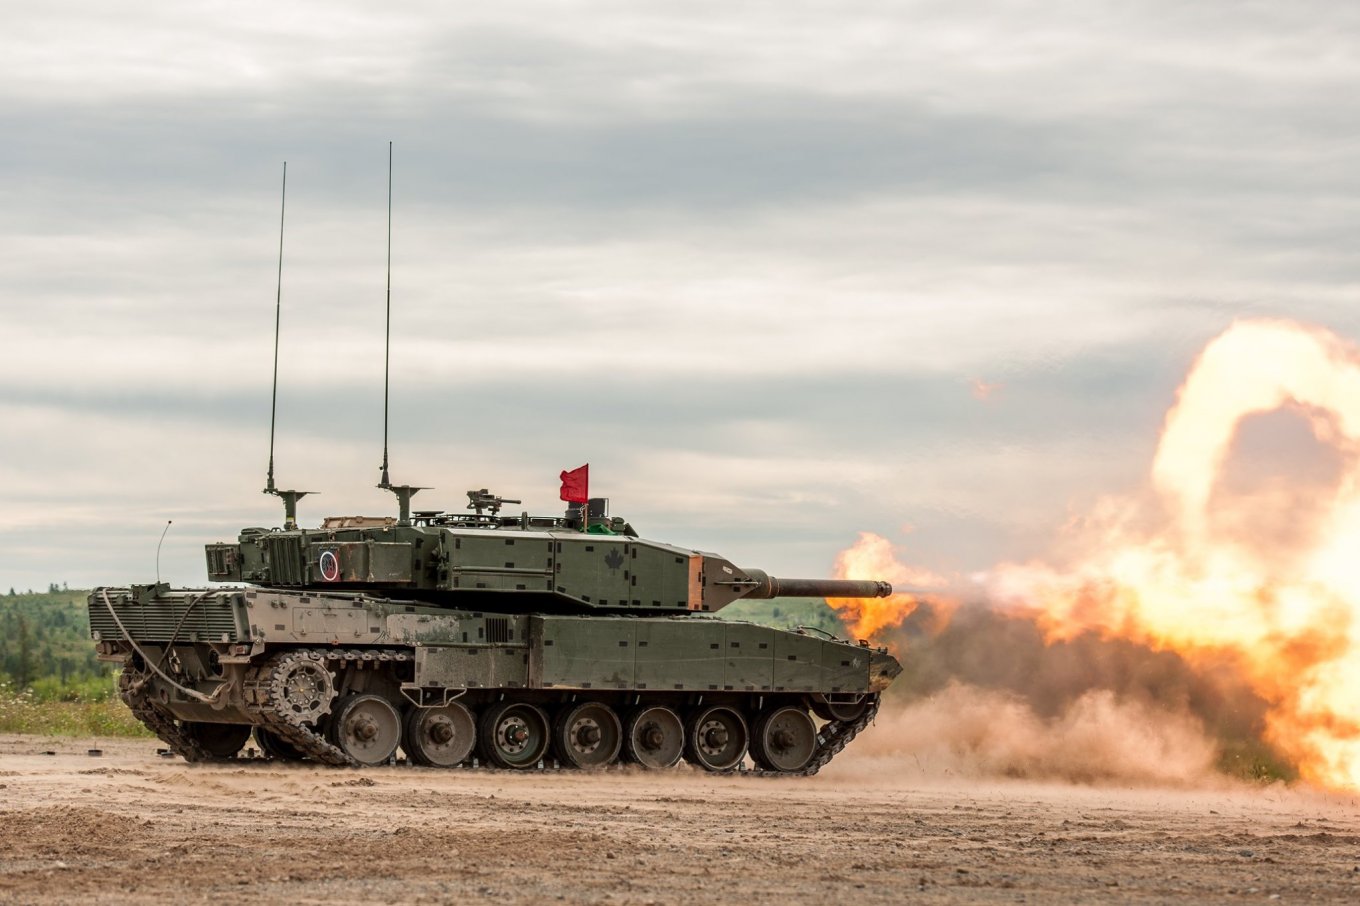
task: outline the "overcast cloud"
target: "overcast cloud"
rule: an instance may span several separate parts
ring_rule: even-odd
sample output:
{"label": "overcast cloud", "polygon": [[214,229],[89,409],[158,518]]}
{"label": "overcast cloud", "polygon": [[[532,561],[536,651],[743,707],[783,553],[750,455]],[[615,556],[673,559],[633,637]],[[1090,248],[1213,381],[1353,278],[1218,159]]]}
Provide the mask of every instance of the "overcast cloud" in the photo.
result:
{"label": "overcast cloud", "polygon": [[280,166],[289,163],[277,473],[284,484],[323,492],[302,502],[304,523],[330,513],[390,513],[394,501],[379,490],[387,141],[394,141],[392,478],[432,487],[417,503],[460,509],[465,488],[488,486],[539,512],[557,511],[557,471],[591,461],[593,488],[646,534],[786,574],[822,575],[860,529],[882,532],[936,571],[968,571],[1041,552],[1073,506],[1142,485],[1162,417],[1199,346],[1240,316],[1293,316],[1360,339],[1360,98],[1360,11],[1336,3],[1155,3],[996,2],[968,12],[953,3],[689,4],[567,3],[450,10],[446,4],[56,3],[8,13],[0,41],[0,479],[0,580],[21,588],[146,580],[164,520],[174,519],[160,571],[175,583],[203,582],[201,544],[280,519],[278,503],[260,495],[267,455]]}

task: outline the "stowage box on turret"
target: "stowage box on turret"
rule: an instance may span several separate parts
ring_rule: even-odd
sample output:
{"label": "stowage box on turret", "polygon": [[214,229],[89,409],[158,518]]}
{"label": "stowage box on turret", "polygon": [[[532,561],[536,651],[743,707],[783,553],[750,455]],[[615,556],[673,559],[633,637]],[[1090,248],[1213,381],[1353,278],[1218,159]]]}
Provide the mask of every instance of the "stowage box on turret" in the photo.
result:
{"label": "stowage box on turret", "polygon": [[737,566],[720,556],[641,539],[625,521],[605,518],[603,500],[570,507],[565,517],[502,516],[502,500],[481,491],[469,492],[471,513],[409,512],[411,489],[393,488],[403,505],[397,518],[327,518],[319,528],[245,529],[236,543],[207,545],[208,578],[243,585],[187,590],[158,585],[95,589],[89,602],[92,632],[102,659],[123,663],[122,700],[175,752],[190,760],[233,758],[253,733],[263,753],[342,766],[387,764],[401,748],[414,763],[447,767],[474,761],[509,769],[551,764],[588,768],[627,759],[655,769],[686,760],[713,772],[735,769],[748,754],[760,771],[813,774],[873,719],[880,693],[901,670],[887,651],[802,631],[785,631],[707,616],[735,600],[781,596],[881,597],[892,593],[886,582],[782,579]]}

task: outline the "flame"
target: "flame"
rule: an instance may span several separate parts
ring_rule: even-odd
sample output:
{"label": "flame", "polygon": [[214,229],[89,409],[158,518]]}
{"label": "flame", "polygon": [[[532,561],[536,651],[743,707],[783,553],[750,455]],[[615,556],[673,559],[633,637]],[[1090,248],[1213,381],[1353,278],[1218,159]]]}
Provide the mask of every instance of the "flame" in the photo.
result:
{"label": "flame", "polygon": [[[1034,616],[1051,641],[1089,631],[1175,651],[1190,661],[1211,653],[1230,655],[1269,706],[1265,738],[1294,761],[1304,779],[1332,788],[1360,788],[1360,544],[1360,351],[1329,332],[1284,321],[1241,321],[1208,344],[1189,373],[1168,416],[1150,472],[1156,512],[1150,521],[1137,500],[1112,498],[1076,529],[1074,563],[1063,571],[1043,563],[1003,564],[990,577],[994,597]],[[1333,450],[1339,463],[1337,479],[1324,489],[1309,488],[1303,475],[1281,487],[1230,489],[1227,480],[1234,445],[1248,417],[1284,411],[1303,419],[1319,444]],[[1265,543],[1282,519],[1292,534],[1292,544]]]}
{"label": "flame", "polygon": [[[906,565],[899,560],[893,546],[887,539],[869,532],[862,532],[856,544],[838,555],[833,574],[838,578],[887,580],[896,587],[909,586],[927,588],[945,586],[946,579],[923,569]],[[899,591],[886,598],[868,599],[828,599],[828,604],[835,610],[855,638],[869,639],[885,630],[899,626],[926,599],[918,592]],[[952,610],[952,603],[932,596],[932,618],[945,621]]]}

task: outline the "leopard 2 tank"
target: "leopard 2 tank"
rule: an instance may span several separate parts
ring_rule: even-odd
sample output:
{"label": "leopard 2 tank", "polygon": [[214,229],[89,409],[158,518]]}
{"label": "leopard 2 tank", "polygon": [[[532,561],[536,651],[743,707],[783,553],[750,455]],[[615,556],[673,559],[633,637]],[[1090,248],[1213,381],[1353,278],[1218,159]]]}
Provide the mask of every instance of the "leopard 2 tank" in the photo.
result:
{"label": "leopard 2 tank", "polygon": [[352,766],[388,764],[400,748],[412,763],[445,768],[473,762],[514,770],[550,763],[586,769],[625,759],[656,769],[674,765],[682,758],[708,771],[733,771],[749,756],[759,772],[813,775],[874,718],[882,691],[902,669],[888,651],[836,638],[714,618],[712,614],[736,600],[789,596],[882,597],[892,592],[884,581],[782,580],[705,552],[642,539],[587,491],[586,468],[562,473],[565,516],[503,515],[507,501],[484,490],[469,491],[468,512],[411,511],[418,488],[389,481],[387,414],[391,313],[391,148],[389,144],[387,337],[381,487],[397,496],[397,517],[329,517],[317,528],[298,527],[297,502],[311,492],[276,488],[274,476],[283,249],[281,208],[269,465],[264,490],[284,503],[283,528],[245,528],[235,542],[206,546],[208,579],[229,585],[177,590],[160,583],[94,590],[89,599],[90,629],[101,659],[124,665],[119,684],[122,701],[175,753],[191,761],[234,758],[253,736],[268,757]]}
{"label": "leopard 2 tank", "polygon": [[643,539],[599,499],[572,505],[560,518],[502,514],[506,501],[482,490],[469,492],[469,514],[409,510],[412,488],[397,487],[398,517],[329,517],[317,528],[297,528],[292,500],[282,529],[245,528],[236,541],[206,546],[208,577],[227,586],[174,590],[163,584],[96,589],[89,598],[90,625],[101,658],[123,664],[120,697],[172,751],[190,761],[233,758],[253,735],[263,753],[278,759],[306,759],[329,765],[379,765],[393,761],[399,749],[415,764],[449,767],[469,762],[520,770],[552,764],[585,769],[624,760],[662,769],[683,759],[710,772],[734,770],[749,756],[755,771],[813,775],[873,719],[881,693],[902,668],[887,651],[806,631],[785,631],[711,616],[733,601],[784,596],[882,597],[892,592],[884,581],[779,579],[710,553]]}

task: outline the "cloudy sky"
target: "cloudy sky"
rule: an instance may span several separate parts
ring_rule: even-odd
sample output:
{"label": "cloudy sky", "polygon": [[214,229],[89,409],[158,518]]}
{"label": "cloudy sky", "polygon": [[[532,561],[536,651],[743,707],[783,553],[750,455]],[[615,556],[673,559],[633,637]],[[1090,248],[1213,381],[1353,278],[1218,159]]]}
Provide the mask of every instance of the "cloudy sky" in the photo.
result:
{"label": "cloudy sky", "polygon": [[156,3],[55,0],[6,13],[0,44],[0,585],[109,584],[151,579],[160,529],[172,518],[160,572],[175,583],[203,582],[202,544],[282,518],[277,502],[260,494],[266,472],[281,166],[288,161],[277,465],[279,484],[323,492],[302,502],[304,524],[328,514],[392,513],[393,498],[374,488],[381,459],[387,148],[394,142],[392,479],[431,487],[416,503],[460,510],[466,489],[487,486],[537,512],[557,512],[557,472],[590,461],[594,490],[647,535],[786,574],[822,575],[861,529],[889,536],[910,560],[949,573],[1043,552],[1070,511],[1144,483],[1162,418],[1198,348],[1241,316],[1291,316],[1360,340],[1360,11],[1339,3],[988,3],[548,4]]}

